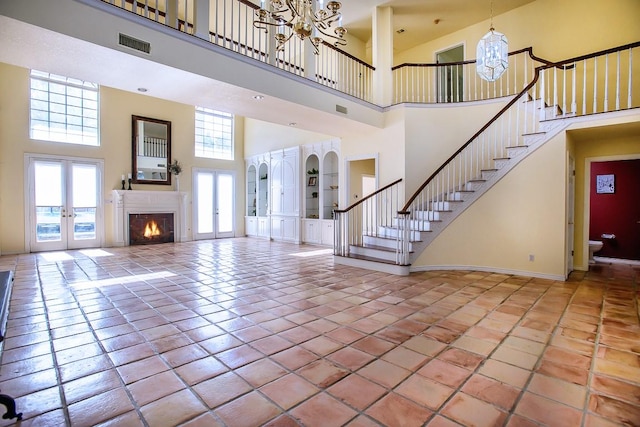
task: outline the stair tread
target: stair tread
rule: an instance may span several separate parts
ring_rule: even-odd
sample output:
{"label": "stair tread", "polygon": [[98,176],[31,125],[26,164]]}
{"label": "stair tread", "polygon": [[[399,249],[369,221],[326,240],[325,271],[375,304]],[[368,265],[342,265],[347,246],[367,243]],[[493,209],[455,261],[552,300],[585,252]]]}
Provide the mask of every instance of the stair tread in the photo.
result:
{"label": "stair tread", "polygon": [[471,182],[485,182],[488,180],[482,179],[472,179],[467,182],[473,183]]}
{"label": "stair tread", "polygon": [[534,135],[543,135],[547,133],[544,131],[538,131],[540,132],[536,132],[524,133],[523,136]]}
{"label": "stair tread", "polygon": [[396,265],[397,264],[393,261],[387,260],[369,256],[356,254],[350,254],[345,258],[350,258],[362,260],[375,262],[392,265]]}
{"label": "stair tread", "polygon": [[510,146],[506,147],[507,149],[512,148],[527,148],[530,146],[526,145],[520,145],[516,146]]}
{"label": "stair tread", "polygon": [[[363,244],[361,245],[352,245],[354,246],[369,249],[379,250],[387,252],[395,252],[396,248],[391,248],[384,246],[369,244]],[[387,240],[398,240],[394,238],[392,238],[394,239],[390,238]],[[409,242],[413,243],[413,240]]]}
{"label": "stair tread", "polygon": [[509,160],[512,158],[508,157],[498,157],[500,158],[496,158],[492,159],[495,161],[500,160]]}
{"label": "stair tread", "polygon": [[489,169],[481,169],[481,172],[487,172],[496,171],[499,169],[493,168]]}

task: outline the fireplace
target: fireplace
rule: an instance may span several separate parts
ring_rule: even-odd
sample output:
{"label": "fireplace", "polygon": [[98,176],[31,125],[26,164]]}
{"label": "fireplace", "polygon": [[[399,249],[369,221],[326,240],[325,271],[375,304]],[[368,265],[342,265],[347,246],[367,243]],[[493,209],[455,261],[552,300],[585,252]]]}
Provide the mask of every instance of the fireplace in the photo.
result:
{"label": "fireplace", "polygon": [[144,245],[164,243],[170,243],[174,242],[174,217],[173,213],[144,213],[140,214],[129,214],[129,245]]}
{"label": "fireplace", "polygon": [[[171,191],[113,190],[114,226],[113,242],[115,246],[125,246],[131,244],[150,244],[146,239],[138,243],[139,238],[130,237],[131,218],[140,215],[155,215],[172,214],[172,219],[167,221],[171,229],[171,242],[187,242],[187,226],[186,222],[187,214],[187,192]],[[156,225],[162,227],[156,218]],[[141,226],[143,231],[147,221]]]}

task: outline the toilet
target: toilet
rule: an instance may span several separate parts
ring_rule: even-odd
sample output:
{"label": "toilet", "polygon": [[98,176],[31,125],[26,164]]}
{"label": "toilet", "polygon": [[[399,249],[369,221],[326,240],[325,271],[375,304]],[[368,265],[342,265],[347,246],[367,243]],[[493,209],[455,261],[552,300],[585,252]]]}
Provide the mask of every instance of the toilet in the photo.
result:
{"label": "toilet", "polygon": [[601,250],[603,246],[603,242],[599,241],[589,240],[589,258],[588,263],[591,264],[595,264],[594,255],[594,253],[599,251]]}

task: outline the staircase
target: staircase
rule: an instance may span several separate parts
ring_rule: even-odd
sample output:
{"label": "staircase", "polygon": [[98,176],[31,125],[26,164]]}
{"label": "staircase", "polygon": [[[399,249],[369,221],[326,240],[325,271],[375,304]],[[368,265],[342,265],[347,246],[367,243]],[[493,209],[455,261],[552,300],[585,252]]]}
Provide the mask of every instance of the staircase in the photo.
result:
{"label": "staircase", "polygon": [[[533,80],[517,95],[510,98],[505,107],[431,175],[404,205],[400,205],[392,195],[401,193],[399,180],[385,187],[346,209],[335,211],[336,245],[334,249],[334,262],[402,275],[409,274],[411,264],[438,235],[455,219],[528,156],[574,122],[586,119],[590,114],[611,112],[634,108],[640,105],[639,96],[632,97],[632,50],[639,48],[640,42],[554,64],[547,64],[536,68]],[[612,67],[607,76],[597,76],[597,60],[609,64],[609,57],[615,55],[619,67]],[[610,78],[615,80],[616,98],[614,103],[608,100],[608,83]],[[628,76],[620,67],[620,51],[628,55]],[[593,99],[587,99],[587,85],[593,93]],[[620,103],[623,92],[629,93],[625,102]],[[628,84],[627,88],[620,89],[622,81]],[[605,88],[598,89],[603,80]]]}

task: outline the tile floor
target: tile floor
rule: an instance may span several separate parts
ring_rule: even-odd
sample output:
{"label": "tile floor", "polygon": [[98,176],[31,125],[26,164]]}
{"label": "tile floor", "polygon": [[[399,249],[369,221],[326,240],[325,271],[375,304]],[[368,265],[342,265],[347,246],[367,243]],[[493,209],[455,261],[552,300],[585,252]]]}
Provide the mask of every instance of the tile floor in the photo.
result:
{"label": "tile floor", "polygon": [[[21,255],[0,257],[0,270],[14,270],[15,280],[0,370],[0,391],[13,396],[24,416],[21,426],[342,426],[537,426],[640,426],[640,327],[638,313],[640,267],[599,265],[564,282],[471,271],[439,271],[400,277],[332,264],[331,256],[318,248],[243,238],[153,246]],[[0,425],[11,425],[14,421],[2,420]]]}

